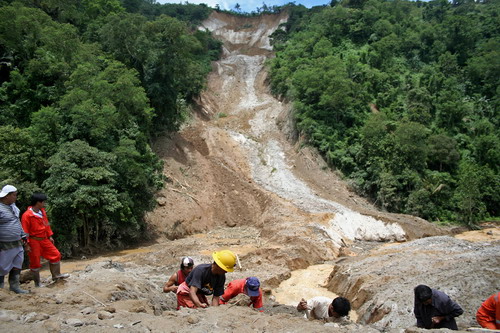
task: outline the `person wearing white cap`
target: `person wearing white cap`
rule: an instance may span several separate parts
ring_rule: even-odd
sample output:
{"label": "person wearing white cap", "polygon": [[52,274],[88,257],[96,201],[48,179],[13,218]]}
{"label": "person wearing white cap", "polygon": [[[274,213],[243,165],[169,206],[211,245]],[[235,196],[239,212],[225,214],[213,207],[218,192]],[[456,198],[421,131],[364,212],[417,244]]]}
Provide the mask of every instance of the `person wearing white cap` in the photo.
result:
{"label": "person wearing white cap", "polygon": [[29,252],[29,246],[26,240],[27,235],[23,230],[19,218],[19,211],[13,208],[17,199],[17,189],[11,185],[5,185],[0,192],[0,288],[4,288],[4,276],[9,274],[9,278],[10,290],[18,294],[24,294],[30,292],[20,288],[20,274],[24,258],[24,245]]}
{"label": "person wearing white cap", "polygon": [[194,267],[194,260],[190,257],[184,257],[181,261],[180,268],[177,272],[173,274],[170,278],[164,285],[163,290],[165,293],[172,292],[176,293],[179,285],[185,281],[187,277]]}

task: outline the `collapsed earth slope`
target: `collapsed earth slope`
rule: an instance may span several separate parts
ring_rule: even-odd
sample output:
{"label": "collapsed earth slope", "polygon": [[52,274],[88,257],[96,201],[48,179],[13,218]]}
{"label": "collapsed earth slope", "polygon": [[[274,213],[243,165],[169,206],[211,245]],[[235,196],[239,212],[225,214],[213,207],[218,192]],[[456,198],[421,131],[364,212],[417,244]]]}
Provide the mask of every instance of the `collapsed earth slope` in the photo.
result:
{"label": "collapsed earth slope", "polygon": [[[200,96],[197,109],[189,123],[178,133],[160,138],[155,145],[155,150],[164,161],[165,187],[158,195],[158,207],[147,216],[151,231],[158,236],[154,244],[97,258],[63,262],[63,270],[73,273],[68,280],[37,289],[25,284],[33,294],[17,295],[0,289],[0,328],[4,331],[94,332],[121,329],[128,332],[325,332],[376,332],[388,330],[403,332],[414,323],[411,313],[411,290],[417,282],[443,287],[467,307],[467,321],[461,321],[462,327],[468,326],[473,308],[492,290],[498,289],[498,269],[499,237],[496,231],[488,242],[471,242],[442,236],[446,231],[416,217],[380,212],[364,199],[357,196],[327,166],[314,150],[302,146],[293,130],[291,105],[273,98],[266,84],[265,61],[273,56],[269,36],[288,17],[284,14],[242,18],[214,12],[202,25],[223,41],[224,51],[221,60],[214,63],[206,91]],[[197,264],[211,262],[212,250],[232,249],[239,257],[241,266],[227,276],[227,281],[252,275],[260,278],[266,294],[264,313],[233,305],[202,310],[176,310],[175,295],[162,293],[162,285],[178,267],[180,257],[191,255]],[[332,273],[327,286],[331,291],[350,298],[358,313],[359,323],[340,327],[300,318],[294,308],[274,302],[272,294],[291,272],[315,264],[330,264]],[[296,289],[322,281],[304,280]],[[48,280],[49,273],[45,268],[41,275]],[[447,263],[463,262],[462,266]]]}

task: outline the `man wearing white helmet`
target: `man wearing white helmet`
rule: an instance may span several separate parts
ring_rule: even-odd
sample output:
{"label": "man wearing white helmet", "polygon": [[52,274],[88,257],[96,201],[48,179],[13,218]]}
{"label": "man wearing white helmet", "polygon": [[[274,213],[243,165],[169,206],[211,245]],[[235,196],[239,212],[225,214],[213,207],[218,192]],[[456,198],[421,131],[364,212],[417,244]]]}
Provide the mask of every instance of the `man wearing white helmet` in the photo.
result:
{"label": "man wearing white helmet", "polygon": [[[212,264],[203,264],[196,266],[188,276],[185,282],[180,285],[177,290],[177,310],[181,307],[196,308],[205,308],[209,306],[219,306],[220,297],[224,292],[225,276],[226,272],[233,272],[236,261],[236,256],[231,250],[223,250],[211,254],[214,261]],[[207,299],[208,295],[212,295],[212,299],[210,305]]]}
{"label": "man wearing white helmet", "polygon": [[189,274],[194,268],[194,260],[190,257],[184,257],[181,261],[180,268],[177,272],[173,274],[170,278],[164,285],[163,290],[165,293],[170,292],[177,292],[178,286],[184,282]]}
{"label": "man wearing white helmet", "polygon": [[17,198],[17,189],[11,185],[5,185],[0,192],[0,288],[4,288],[4,276],[9,274],[9,278],[10,290],[18,294],[22,294],[30,292],[20,288],[20,274],[24,258],[24,250],[23,246],[27,246],[27,251],[29,251],[29,246],[26,239],[27,235],[23,230],[19,218],[19,211],[15,205]]}

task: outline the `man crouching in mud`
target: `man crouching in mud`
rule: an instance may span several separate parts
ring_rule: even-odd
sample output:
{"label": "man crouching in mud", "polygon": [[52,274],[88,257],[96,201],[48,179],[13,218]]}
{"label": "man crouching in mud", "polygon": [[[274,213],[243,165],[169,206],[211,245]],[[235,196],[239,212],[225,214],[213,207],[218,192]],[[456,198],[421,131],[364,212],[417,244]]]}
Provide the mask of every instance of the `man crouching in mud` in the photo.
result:
{"label": "man crouching in mud", "polygon": [[211,264],[202,264],[195,267],[191,272],[183,283],[177,288],[177,295],[178,311],[180,307],[197,308],[205,308],[209,306],[207,296],[212,295],[211,306],[219,306],[219,301],[220,297],[224,292],[225,276],[226,272],[233,272],[236,261],[236,255],[231,251],[225,250],[212,253],[214,262]]}

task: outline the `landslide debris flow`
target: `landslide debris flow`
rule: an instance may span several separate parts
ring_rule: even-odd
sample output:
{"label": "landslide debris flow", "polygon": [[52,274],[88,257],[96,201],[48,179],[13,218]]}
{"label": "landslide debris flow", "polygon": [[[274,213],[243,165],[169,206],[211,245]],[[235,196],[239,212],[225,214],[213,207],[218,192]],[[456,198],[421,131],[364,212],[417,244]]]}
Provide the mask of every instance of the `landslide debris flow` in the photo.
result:
{"label": "landslide debris flow", "polygon": [[[165,188],[158,193],[158,207],[146,217],[151,230],[157,237],[154,244],[95,258],[62,262],[63,271],[73,274],[68,280],[37,289],[29,282],[30,295],[16,295],[0,289],[0,326],[6,331],[96,332],[120,329],[129,332],[352,332],[416,332],[411,311],[413,286],[423,283],[442,289],[459,302],[467,312],[458,320],[462,328],[473,325],[473,314],[479,303],[499,288],[499,232],[493,227],[490,235],[482,234],[472,240],[440,236],[450,233],[416,217],[380,212],[364,199],[356,196],[336,174],[328,169],[319,155],[299,141],[293,127],[293,111],[289,103],[274,98],[267,88],[265,62],[273,55],[269,37],[287,18],[286,13],[248,18],[214,12],[201,28],[209,30],[225,44],[222,59],[214,63],[205,92],[200,96],[193,117],[180,132],[159,138],[154,148],[164,162]],[[223,248],[230,249],[239,255],[241,267],[226,276],[228,281],[249,276],[259,276],[265,291],[265,311],[261,313],[248,308],[234,305],[203,310],[176,310],[176,295],[162,293],[163,284],[178,268],[180,257],[191,255],[197,264],[211,262],[211,252]],[[273,300],[272,291],[295,270],[318,264],[330,265],[332,273],[326,286],[331,292],[349,297],[357,311],[359,321],[345,326],[303,320],[293,306],[278,304]],[[48,283],[49,269],[44,268],[41,275]],[[318,283],[308,280],[304,284]]]}

